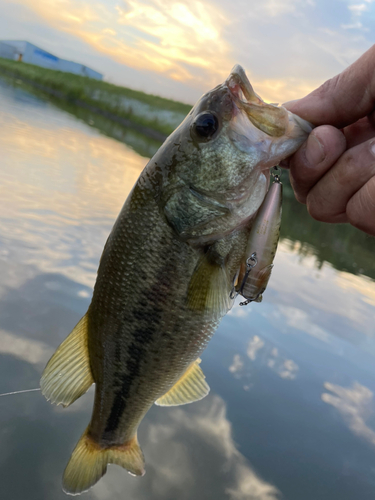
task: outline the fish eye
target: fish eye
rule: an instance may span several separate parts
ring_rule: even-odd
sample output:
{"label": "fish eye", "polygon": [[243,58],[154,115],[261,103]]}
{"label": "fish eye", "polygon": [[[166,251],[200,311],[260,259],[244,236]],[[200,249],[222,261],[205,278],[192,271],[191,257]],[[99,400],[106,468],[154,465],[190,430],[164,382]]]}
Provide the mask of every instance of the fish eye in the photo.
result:
{"label": "fish eye", "polygon": [[219,127],[219,123],[218,119],[215,115],[210,112],[205,111],[198,115],[195,119],[193,123],[193,129],[199,138],[205,140],[210,140],[214,135],[217,131]]}

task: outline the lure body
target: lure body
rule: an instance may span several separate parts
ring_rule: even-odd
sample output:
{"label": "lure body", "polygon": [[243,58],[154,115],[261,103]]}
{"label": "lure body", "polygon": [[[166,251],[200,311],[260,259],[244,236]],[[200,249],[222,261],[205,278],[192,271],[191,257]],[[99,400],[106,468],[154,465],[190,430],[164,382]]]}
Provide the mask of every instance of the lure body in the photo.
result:
{"label": "lure body", "polygon": [[245,260],[242,264],[237,282],[237,290],[247,301],[245,304],[252,301],[261,302],[263,293],[267,286],[272,271],[274,259],[279,239],[282,210],[282,183],[276,180],[271,186],[262,205],[259,210],[253,223],[250,233],[246,249]]}

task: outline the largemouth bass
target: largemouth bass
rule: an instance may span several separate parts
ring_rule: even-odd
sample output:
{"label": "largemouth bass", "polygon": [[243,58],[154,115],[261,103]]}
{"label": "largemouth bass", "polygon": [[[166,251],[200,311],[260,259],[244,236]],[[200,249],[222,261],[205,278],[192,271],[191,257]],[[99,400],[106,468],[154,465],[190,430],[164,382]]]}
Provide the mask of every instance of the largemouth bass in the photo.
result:
{"label": "largemouth bass", "polygon": [[281,107],[264,103],[254,91],[242,68],[236,65],[225,82],[204,95],[145,167],[123,207],[108,238],[100,262],[92,301],[86,314],[48,362],[41,380],[42,393],[53,403],[69,406],[95,383],[95,399],[91,421],[73,452],[64,474],[63,487],[68,494],[79,494],[94,485],[105,473],[110,462],[119,465],[136,475],[144,475],[144,458],[137,439],[137,428],[153,403],[167,406],[189,403],[201,399],[210,391],[199,364],[199,358],[222,318],[232,306],[231,292],[245,254],[251,223],[267,192],[269,180],[269,168],[297,150],[311,130],[311,125]]}

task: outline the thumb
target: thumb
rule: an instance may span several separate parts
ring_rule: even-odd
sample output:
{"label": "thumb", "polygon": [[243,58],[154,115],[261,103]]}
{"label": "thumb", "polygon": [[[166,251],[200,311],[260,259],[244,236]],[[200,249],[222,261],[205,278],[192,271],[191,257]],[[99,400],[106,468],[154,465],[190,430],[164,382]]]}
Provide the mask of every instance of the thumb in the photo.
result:
{"label": "thumb", "polygon": [[338,128],[342,128],[355,122],[371,113],[375,107],[375,45],[374,45],[355,62],[340,74],[327,81],[321,86],[305,97],[299,100],[289,102],[284,105],[287,109],[315,125],[332,125]]}

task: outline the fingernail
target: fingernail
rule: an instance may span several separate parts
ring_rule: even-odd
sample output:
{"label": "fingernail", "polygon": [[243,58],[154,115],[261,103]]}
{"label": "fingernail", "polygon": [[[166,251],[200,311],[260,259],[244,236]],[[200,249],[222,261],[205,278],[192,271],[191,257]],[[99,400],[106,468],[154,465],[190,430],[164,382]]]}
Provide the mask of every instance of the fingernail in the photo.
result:
{"label": "fingernail", "polygon": [[325,153],[323,145],[315,135],[310,134],[307,141],[306,145],[305,156],[308,163],[313,167],[319,164],[323,161],[325,157]]}
{"label": "fingernail", "polygon": [[375,140],[370,146],[371,153],[375,156]]}

